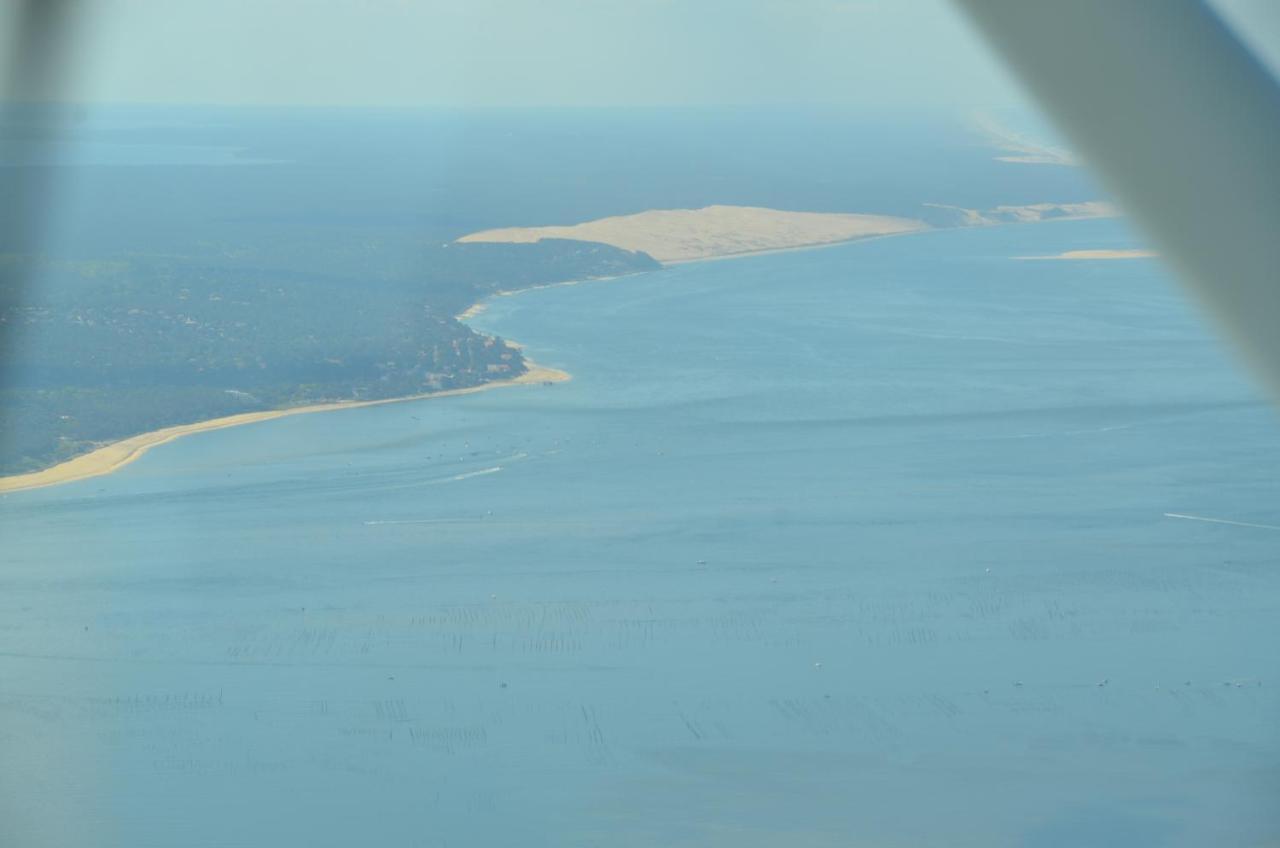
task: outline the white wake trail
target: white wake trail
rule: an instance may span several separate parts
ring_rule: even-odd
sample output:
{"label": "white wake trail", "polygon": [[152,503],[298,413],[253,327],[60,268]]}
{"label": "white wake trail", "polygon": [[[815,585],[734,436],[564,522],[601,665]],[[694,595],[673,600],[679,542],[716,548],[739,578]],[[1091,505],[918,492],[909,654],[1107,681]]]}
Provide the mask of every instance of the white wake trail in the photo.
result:
{"label": "white wake trail", "polygon": [[1245,522],[1186,514],[1172,513],[1164,513],[1165,517],[1178,519],[1202,521],[1212,523],[1254,528],[1280,531],[1280,526],[1266,524]]}

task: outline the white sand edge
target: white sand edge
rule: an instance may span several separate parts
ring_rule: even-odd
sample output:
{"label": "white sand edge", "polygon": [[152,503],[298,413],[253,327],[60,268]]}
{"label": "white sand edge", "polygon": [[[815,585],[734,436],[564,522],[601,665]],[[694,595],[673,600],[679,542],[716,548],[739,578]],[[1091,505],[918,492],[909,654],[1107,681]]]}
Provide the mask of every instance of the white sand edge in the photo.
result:
{"label": "white sand edge", "polygon": [[470,394],[511,386],[563,382],[572,378],[568,373],[557,369],[540,366],[527,359],[528,371],[516,377],[464,388],[445,390],[409,396],[365,401],[342,401],[238,414],[155,430],[116,441],[43,470],[0,478],[0,495],[78,481],[111,473],[137,460],[151,449],[188,435],[302,414],[340,410]]}

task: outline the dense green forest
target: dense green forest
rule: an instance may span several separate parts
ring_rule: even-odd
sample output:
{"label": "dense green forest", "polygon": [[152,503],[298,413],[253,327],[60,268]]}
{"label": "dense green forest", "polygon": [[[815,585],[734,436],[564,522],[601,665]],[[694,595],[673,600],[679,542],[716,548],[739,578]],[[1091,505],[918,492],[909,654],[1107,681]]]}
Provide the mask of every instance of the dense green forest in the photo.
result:
{"label": "dense green forest", "polygon": [[[564,224],[652,209],[734,204],[817,211],[868,211],[928,217],[955,207],[986,209],[1002,204],[1087,200],[1098,195],[1078,169],[1009,167],[963,129],[942,120],[904,129],[899,121],[805,111],[671,110],[342,110],[124,106],[68,111],[31,105],[0,114],[0,474],[40,468],[107,441],[163,426],[310,401],[398,396],[519,374],[524,365],[517,348],[476,334],[453,317],[495,290],[657,268],[649,257],[584,242],[549,241],[528,245],[455,244],[466,233],[495,227]],[[890,168],[902,178],[889,183],[879,176]]]}
{"label": "dense green forest", "polygon": [[526,369],[520,351],[503,340],[478,334],[455,318],[456,313],[494,291],[569,279],[632,272],[658,267],[654,260],[604,245],[566,241],[521,245],[419,245],[420,263],[398,270],[353,260],[319,263],[327,252],[359,251],[357,245],[315,244],[310,262],[292,260],[279,245],[186,255],[123,255],[99,259],[53,259],[11,254],[0,257],[0,328],[6,343],[0,399],[5,411],[0,473],[18,473],[48,466],[105,442],[157,428],[231,414],[321,401],[379,399],[468,386],[519,375]]}

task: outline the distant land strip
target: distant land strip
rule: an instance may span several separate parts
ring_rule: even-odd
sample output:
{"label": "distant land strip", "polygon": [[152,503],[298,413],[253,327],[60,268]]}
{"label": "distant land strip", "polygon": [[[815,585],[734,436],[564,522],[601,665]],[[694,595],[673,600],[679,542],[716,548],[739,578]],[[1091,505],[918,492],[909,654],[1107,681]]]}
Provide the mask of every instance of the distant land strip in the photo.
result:
{"label": "distant land strip", "polygon": [[1155,258],[1159,255],[1152,250],[1142,249],[1081,249],[1068,251],[1053,255],[1031,256],[1020,256],[1014,258],[1024,260],[1125,260]]}
{"label": "distant land strip", "polygon": [[1116,216],[1115,208],[1101,200],[1076,203],[1044,203],[979,210],[936,204],[923,204],[931,220],[858,213],[802,212],[743,206],[715,205],[694,209],[652,210],[567,225],[512,227],[485,230],[459,237],[457,243],[532,243],[547,239],[565,239],[608,244],[626,250],[645,253],[661,263],[670,264],[824,246],[870,238],[918,232],[939,227],[965,227]]}
{"label": "distant land strip", "polygon": [[457,242],[526,243],[549,239],[567,239],[604,243],[627,250],[643,252],[664,264],[842,242],[875,236],[918,231],[930,228],[923,220],[870,214],[797,212],[755,207],[715,205],[697,209],[651,210],[630,215],[611,217],[565,226],[517,227],[487,230],[463,236]]}

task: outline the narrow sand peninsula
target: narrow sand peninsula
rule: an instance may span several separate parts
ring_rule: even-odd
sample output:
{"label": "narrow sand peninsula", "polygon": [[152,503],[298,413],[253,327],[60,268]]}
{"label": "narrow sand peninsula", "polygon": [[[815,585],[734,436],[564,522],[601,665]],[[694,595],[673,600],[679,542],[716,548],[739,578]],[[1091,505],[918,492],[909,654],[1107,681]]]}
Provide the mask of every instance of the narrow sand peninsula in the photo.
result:
{"label": "narrow sand peninsula", "polygon": [[1054,255],[1034,256],[1022,256],[1014,258],[1025,260],[1123,260],[1155,258],[1158,254],[1153,251],[1145,249],[1083,249],[1068,251]]}
{"label": "narrow sand peninsula", "polygon": [[324,403],[274,410],[246,413],[152,431],[109,444],[44,470],[0,478],[0,494],[61,484],[108,474],[138,459],[150,449],[188,435],[295,415],[468,394],[509,386],[568,381],[571,377],[565,371],[539,366],[526,359],[528,370],[518,377],[471,387],[389,399]]}
{"label": "narrow sand peninsula", "polygon": [[578,240],[609,244],[623,249],[647,253],[659,262],[670,263],[837,243],[851,240],[929,229],[921,220],[878,215],[839,213],[794,212],[757,207],[715,205],[697,209],[652,210],[631,215],[611,217],[568,226],[522,227],[489,230],[462,236],[459,243],[484,242],[529,243],[548,238]]}

